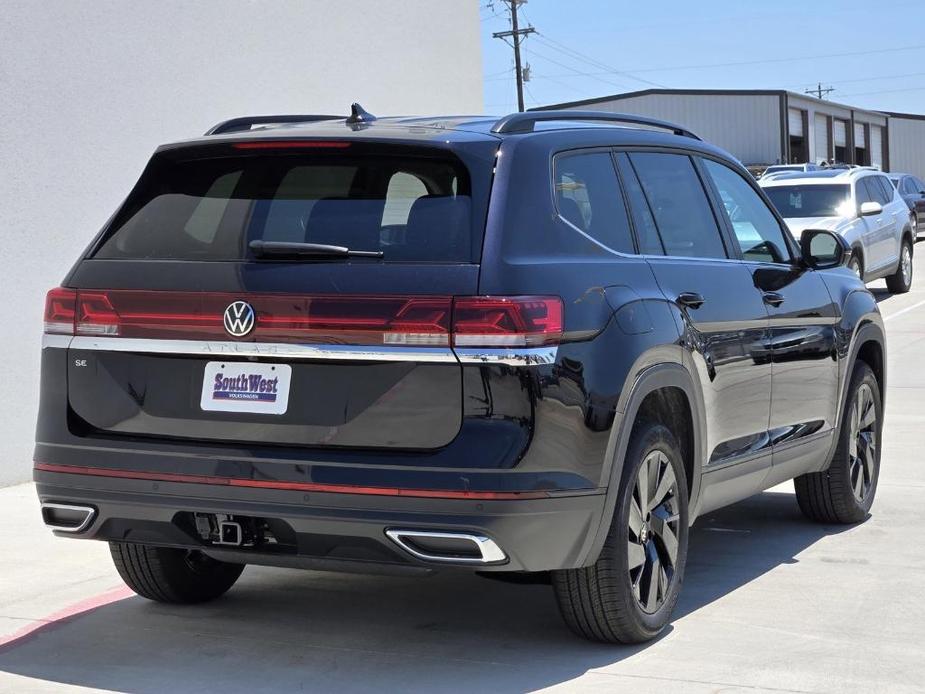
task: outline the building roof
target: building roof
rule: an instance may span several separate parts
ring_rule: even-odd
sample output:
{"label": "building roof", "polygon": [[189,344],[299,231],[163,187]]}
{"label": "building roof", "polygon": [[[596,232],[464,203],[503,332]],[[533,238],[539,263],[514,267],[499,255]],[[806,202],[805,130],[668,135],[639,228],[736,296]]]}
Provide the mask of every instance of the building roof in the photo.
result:
{"label": "building roof", "polygon": [[[654,88],[647,89],[543,106],[530,109],[531,110],[542,110],[563,109],[596,105],[609,102],[653,95],[704,96],[761,96],[794,97],[799,99],[812,101],[836,107],[860,112],[881,115],[895,115],[879,111],[861,108],[828,100],[819,99],[811,95],[784,90],[763,89],[671,89]],[[917,117],[906,114],[896,114],[902,117]]]}

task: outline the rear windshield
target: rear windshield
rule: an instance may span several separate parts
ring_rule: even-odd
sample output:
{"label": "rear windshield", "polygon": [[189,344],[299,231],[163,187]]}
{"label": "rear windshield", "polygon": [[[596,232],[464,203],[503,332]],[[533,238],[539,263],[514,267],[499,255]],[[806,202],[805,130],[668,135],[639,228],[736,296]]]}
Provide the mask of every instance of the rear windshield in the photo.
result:
{"label": "rear windshield", "polygon": [[850,186],[846,184],[817,184],[813,185],[785,185],[768,187],[764,190],[783,218],[834,217],[849,216],[852,212],[850,202]]}
{"label": "rear windshield", "polygon": [[328,244],[359,250],[382,251],[384,262],[474,262],[478,237],[474,232],[470,180],[465,166],[445,151],[427,157],[323,152],[307,154],[304,150],[292,153],[269,153],[179,159],[174,156],[156,156],[92,255],[101,259],[131,259],[232,261],[252,258],[248,245],[252,240]]}

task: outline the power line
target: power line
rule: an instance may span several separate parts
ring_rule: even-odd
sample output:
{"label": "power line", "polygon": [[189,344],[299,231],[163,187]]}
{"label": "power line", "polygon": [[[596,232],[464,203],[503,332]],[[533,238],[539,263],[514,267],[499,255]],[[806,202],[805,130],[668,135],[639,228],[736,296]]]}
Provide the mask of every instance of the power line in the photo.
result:
{"label": "power line", "polygon": [[891,93],[895,93],[911,91],[920,91],[925,90],[925,86],[920,87],[909,87],[893,89],[882,90],[845,94],[841,94],[839,98],[849,97],[873,95]]}
{"label": "power line", "polygon": [[[541,59],[568,70],[572,70],[572,75],[562,75],[563,77],[576,76],[591,76],[598,81],[613,87],[621,89],[627,89],[626,85],[607,80],[597,76],[589,75],[566,64],[558,61],[544,54],[537,52],[534,48],[525,49],[530,55]],[[543,77],[541,74],[534,77]]]}
{"label": "power line", "polygon": [[858,56],[916,50],[925,48],[925,44],[910,46],[862,51],[826,54],[809,56],[791,57],[757,60],[734,62],[693,65],[679,65],[654,68],[637,68],[629,72],[644,73],[704,69],[779,63],[842,57]]}
{"label": "power line", "polygon": [[[915,73],[896,74],[888,75],[882,75],[870,77],[828,80],[830,82],[835,82],[840,84],[853,83],[894,79],[924,76],[925,72],[917,72]],[[786,86],[803,88],[811,85],[812,83],[793,83]]]}
{"label": "power line", "polygon": [[631,72],[619,69],[605,63],[571,48],[566,45],[552,39],[545,34],[540,32],[537,39],[540,43],[549,48],[557,51],[574,59],[592,66],[606,70],[605,74],[611,74],[631,79],[652,86],[660,88],[667,88],[666,85],[635,76]]}

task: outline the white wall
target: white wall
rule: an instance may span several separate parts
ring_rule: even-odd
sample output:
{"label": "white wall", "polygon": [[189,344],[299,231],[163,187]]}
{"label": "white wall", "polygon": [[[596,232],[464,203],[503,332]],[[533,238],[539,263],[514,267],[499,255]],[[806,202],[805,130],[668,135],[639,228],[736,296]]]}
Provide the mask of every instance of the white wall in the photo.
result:
{"label": "white wall", "polygon": [[57,285],[81,250],[124,197],[157,144],[200,134],[218,121],[233,116],[272,113],[347,113],[352,100],[376,114],[476,113],[482,110],[482,73],[477,0],[399,0],[345,3],[339,0],[241,0],[129,2],[110,0],[3,0],[0,21],[0,242],[3,314],[0,324],[0,485],[28,479],[31,473],[42,311],[45,290]]}
{"label": "white wall", "polygon": [[690,129],[703,139],[728,151],[745,164],[777,162],[781,155],[780,132],[780,101],[777,95],[650,94],[587,105],[573,108],[644,115],[669,121]]}

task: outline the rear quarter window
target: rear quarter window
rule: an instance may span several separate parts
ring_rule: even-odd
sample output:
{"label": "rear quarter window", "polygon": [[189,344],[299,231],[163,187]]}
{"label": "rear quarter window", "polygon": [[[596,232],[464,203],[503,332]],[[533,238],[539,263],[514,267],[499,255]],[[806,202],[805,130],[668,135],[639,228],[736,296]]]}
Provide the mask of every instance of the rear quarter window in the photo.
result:
{"label": "rear quarter window", "polygon": [[612,157],[609,152],[598,151],[562,154],[555,156],[554,165],[556,207],[560,217],[574,227],[609,249],[628,254],[635,252],[627,214]]}

